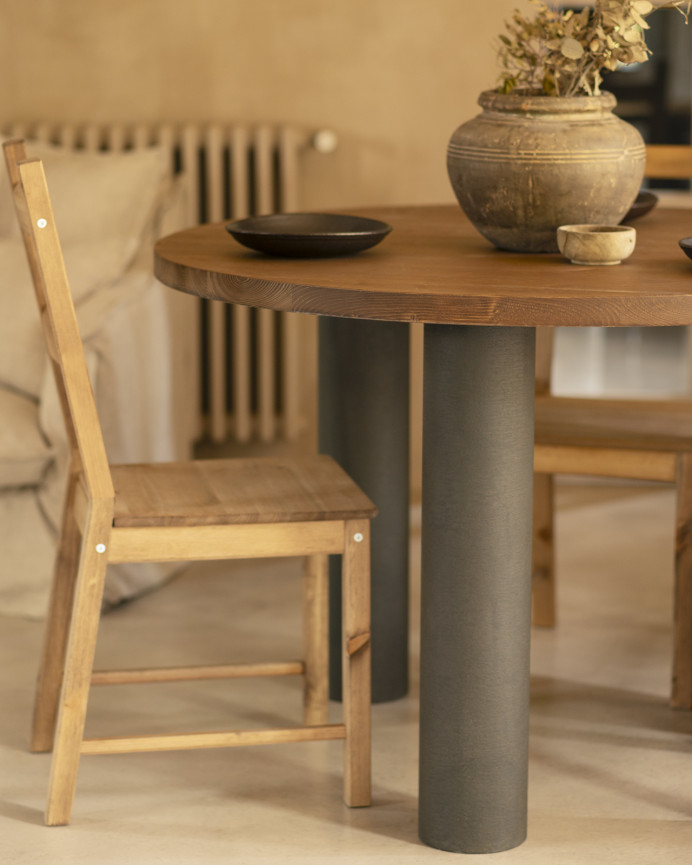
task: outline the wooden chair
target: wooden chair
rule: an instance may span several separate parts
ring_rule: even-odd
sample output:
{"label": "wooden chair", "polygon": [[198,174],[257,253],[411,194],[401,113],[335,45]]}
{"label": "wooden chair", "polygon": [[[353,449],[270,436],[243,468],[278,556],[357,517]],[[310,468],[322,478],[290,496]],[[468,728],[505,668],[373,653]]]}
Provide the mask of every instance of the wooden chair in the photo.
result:
{"label": "wooden chair", "polygon": [[[39,306],[46,346],[54,371],[72,451],[72,460],[38,684],[31,750],[53,752],[45,823],[56,826],[70,821],[80,755],[205,748],[336,739],[344,739],[344,800],[350,807],[370,804],[370,695],[369,526],[377,509],[331,458],[199,460],[185,463],[108,465],[42,164],[26,158],[22,141],[5,143],[5,154]],[[304,661],[259,664],[92,672],[107,562],[179,561],[304,555]],[[82,738],[90,685],[252,676],[304,674],[303,726],[270,729],[93,739]],[[343,723],[328,724],[327,555],[342,554],[343,634]]]}
{"label": "wooden chair", "polygon": [[[692,400],[617,399],[607,398],[566,398],[553,395],[550,390],[553,333],[551,328],[539,328],[537,341],[535,478],[534,501],[533,622],[539,626],[554,626],[556,617],[553,511],[553,474],[598,476],[669,482],[677,487],[677,510],[675,530],[675,594],[674,643],[671,706],[692,710]],[[650,178],[692,178],[692,146],[647,146],[646,176]]]}

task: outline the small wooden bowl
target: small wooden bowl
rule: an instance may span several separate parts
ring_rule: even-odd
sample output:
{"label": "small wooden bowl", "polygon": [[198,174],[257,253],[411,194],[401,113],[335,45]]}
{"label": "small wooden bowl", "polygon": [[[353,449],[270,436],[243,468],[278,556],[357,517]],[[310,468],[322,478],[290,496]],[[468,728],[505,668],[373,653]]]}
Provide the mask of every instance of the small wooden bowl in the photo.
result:
{"label": "small wooden bowl", "polygon": [[631,255],[635,247],[636,239],[636,230],[632,227],[620,225],[598,225],[582,224],[580,225],[564,225],[557,228],[557,241],[560,252],[574,264],[585,265],[615,265]]}

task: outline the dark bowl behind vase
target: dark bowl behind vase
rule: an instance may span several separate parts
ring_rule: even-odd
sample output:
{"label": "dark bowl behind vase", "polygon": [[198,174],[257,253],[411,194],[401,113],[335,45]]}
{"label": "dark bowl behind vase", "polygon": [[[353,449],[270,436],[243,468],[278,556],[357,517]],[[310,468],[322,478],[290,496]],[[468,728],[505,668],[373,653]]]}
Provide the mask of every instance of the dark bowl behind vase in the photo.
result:
{"label": "dark bowl behind vase", "polygon": [[641,191],[637,196],[634,202],[622,221],[624,224],[643,216],[650,212],[658,203],[658,198],[654,193],[646,191]]}

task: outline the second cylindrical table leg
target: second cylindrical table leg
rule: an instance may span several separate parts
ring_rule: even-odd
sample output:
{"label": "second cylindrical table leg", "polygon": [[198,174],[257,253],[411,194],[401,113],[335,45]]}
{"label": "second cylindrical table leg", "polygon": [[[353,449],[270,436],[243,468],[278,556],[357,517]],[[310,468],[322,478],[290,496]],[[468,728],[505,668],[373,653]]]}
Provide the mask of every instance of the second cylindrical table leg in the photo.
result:
{"label": "second cylindrical table leg", "polygon": [[[407,324],[321,317],[319,324],[319,451],[332,455],[377,505],[379,512],[372,524],[371,540],[372,611],[372,702],[384,702],[405,696],[408,686],[408,541],[409,461],[409,331]],[[330,685],[332,698],[341,699],[340,639],[341,622],[339,561],[330,561]]]}
{"label": "second cylindrical table leg", "polygon": [[517,846],[525,839],[527,802],[534,367],[534,331],[530,328],[513,328],[425,325],[421,623],[420,837],[430,846],[461,853],[497,852]]}

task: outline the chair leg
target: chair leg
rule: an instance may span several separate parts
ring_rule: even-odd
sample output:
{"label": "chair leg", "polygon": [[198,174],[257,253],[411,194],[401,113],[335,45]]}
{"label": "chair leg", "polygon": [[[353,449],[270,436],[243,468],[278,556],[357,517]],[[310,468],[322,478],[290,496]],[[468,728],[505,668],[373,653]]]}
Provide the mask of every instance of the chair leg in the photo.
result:
{"label": "chair leg", "polygon": [[671,705],[675,708],[692,709],[692,454],[683,454],[678,457],[677,480],[676,541],[675,570],[674,626],[674,651]]}
{"label": "chair leg", "polygon": [[83,734],[104,585],[108,552],[99,553],[96,545],[107,544],[112,517],[104,519],[100,514],[93,513],[83,537],[73,606],[56,729],[45,821],[47,825],[67,825],[70,821]]}
{"label": "chair leg", "polygon": [[59,543],[57,552],[36,690],[30,748],[34,752],[52,751],[58,702],[62,682],[67,638],[73,601],[74,587],[78,566],[81,535],[74,519],[73,508],[77,478],[72,472],[67,485]]}
{"label": "chair leg", "polygon": [[370,605],[370,526],[368,520],[354,520],[345,522],[345,547],[342,559],[342,576],[343,644],[342,651],[343,685],[342,699],[346,737],[344,749],[344,801],[350,808],[371,805],[371,722],[370,718],[371,688]]}
{"label": "chair leg", "polygon": [[313,555],[305,558],[303,577],[303,657],[305,666],[304,685],[304,725],[309,726],[326,724],[328,719],[329,682],[328,611],[328,559],[326,555]]}
{"label": "chair leg", "polygon": [[534,474],[533,536],[532,603],[534,627],[554,627],[556,623],[556,602],[554,548],[554,475],[542,474]]}

